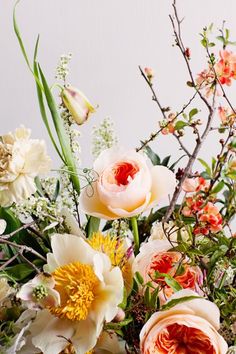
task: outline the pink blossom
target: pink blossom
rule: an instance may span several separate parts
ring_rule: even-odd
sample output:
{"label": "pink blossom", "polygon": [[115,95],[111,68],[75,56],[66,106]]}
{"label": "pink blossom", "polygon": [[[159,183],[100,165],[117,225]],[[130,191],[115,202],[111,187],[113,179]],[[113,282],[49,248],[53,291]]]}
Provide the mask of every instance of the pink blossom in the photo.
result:
{"label": "pink blossom", "polygon": [[225,50],[221,50],[219,54],[220,54],[220,60],[215,64],[214,68],[221,84],[223,85],[225,84],[229,86],[231,85],[231,81],[236,78],[236,54],[230,51]]}
{"label": "pink blossom", "polygon": [[222,125],[233,125],[235,121],[236,117],[235,113],[233,111],[228,108],[226,108],[221,106],[219,107],[218,108],[218,113],[222,123]]}

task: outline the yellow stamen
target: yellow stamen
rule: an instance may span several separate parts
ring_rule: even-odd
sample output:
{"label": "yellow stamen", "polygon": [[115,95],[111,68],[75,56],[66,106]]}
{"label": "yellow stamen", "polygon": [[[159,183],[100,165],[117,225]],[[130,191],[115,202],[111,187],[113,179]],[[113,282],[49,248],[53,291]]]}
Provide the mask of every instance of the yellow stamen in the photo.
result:
{"label": "yellow stamen", "polygon": [[104,236],[101,232],[97,232],[92,235],[91,239],[90,237],[87,241],[93,249],[105,253],[110,259],[111,263],[113,267],[117,266],[121,269],[127,290],[129,291],[131,286],[133,277],[132,272],[132,267],[129,261],[126,256],[126,249],[125,244],[123,240],[109,234],[105,235]]}
{"label": "yellow stamen", "polygon": [[95,298],[96,288],[99,283],[99,281],[94,272],[92,266],[78,262],[75,262],[62,266],[56,269],[52,274],[53,277],[56,283],[55,290],[59,292],[61,301],[60,306],[54,307],[49,308],[50,312],[60,318],[66,318],[73,321],[78,321],[86,319],[90,308]]}

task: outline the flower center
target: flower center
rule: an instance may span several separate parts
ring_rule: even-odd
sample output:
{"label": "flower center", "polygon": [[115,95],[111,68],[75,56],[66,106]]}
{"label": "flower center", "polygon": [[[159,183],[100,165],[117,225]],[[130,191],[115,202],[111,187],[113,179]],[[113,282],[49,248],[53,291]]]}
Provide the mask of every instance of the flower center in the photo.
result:
{"label": "flower center", "polygon": [[175,271],[175,266],[180,259],[182,255],[176,252],[163,252],[163,253],[153,256],[153,257],[149,266],[148,272],[153,280],[159,281],[162,279],[155,277],[155,272],[164,273],[172,275],[174,275]]}
{"label": "flower center", "polygon": [[132,179],[133,179],[135,175],[139,170],[139,168],[134,164],[127,162],[120,162],[122,163],[117,163],[113,169],[113,172],[115,180],[117,185],[125,185],[129,184],[131,178]]}
{"label": "flower center", "polygon": [[193,354],[197,353],[206,354],[217,354],[208,336],[198,329],[175,323],[175,324],[170,325],[159,334],[155,344],[156,349],[161,349],[161,353],[165,354],[169,353],[182,354]]}
{"label": "flower center", "polygon": [[81,262],[74,262],[63,266],[56,269],[52,274],[56,284],[54,289],[59,292],[61,301],[60,306],[54,307],[49,308],[50,312],[60,318],[66,318],[73,321],[78,321],[86,319],[90,308],[95,298],[96,288],[99,283],[99,281],[94,272],[92,266],[80,263]]}
{"label": "flower center", "polygon": [[12,158],[12,151],[11,147],[7,146],[6,144],[0,143],[0,176],[2,176],[6,174],[9,163]]}
{"label": "flower center", "polygon": [[41,284],[37,286],[33,289],[33,295],[36,299],[37,300],[41,300],[45,298],[48,294],[48,292],[45,286]]}

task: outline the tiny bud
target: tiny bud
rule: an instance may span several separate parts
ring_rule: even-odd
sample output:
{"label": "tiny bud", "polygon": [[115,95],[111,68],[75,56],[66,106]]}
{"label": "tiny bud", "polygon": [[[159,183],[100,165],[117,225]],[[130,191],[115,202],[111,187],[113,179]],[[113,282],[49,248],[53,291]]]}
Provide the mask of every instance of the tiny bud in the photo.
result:
{"label": "tiny bud", "polygon": [[113,321],[116,322],[120,322],[124,320],[125,318],[125,312],[120,308],[119,308],[117,313]]}
{"label": "tiny bud", "polygon": [[153,69],[149,67],[145,67],[144,70],[144,71],[149,81],[151,82],[154,77],[154,73]]}
{"label": "tiny bud", "polygon": [[223,140],[225,139],[220,139],[219,142],[223,145],[225,141]]}
{"label": "tiny bud", "polygon": [[188,60],[189,59],[190,61],[191,51],[190,53],[190,48],[187,47],[185,51],[185,53],[184,53]]}

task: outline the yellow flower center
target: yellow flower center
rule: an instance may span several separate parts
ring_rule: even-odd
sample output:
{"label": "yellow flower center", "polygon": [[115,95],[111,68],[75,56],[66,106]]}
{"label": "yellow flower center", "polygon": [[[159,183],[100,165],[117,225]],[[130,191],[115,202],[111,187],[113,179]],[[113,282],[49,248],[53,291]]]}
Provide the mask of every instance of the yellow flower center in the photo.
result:
{"label": "yellow flower center", "polygon": [[125,244],[123,240],[109,234],[104,235],[100,232],[95,232],[97,233],[93,233],[92,237],[87,240],[90,246],[95,250],[106,254],[110,259],[111,263],[113,267],[117,266],[121,269],[123,276],[126,288],[130,291],[133,276],[132,273],[132,267],[126,256],[126,249]]}
{"label": "yellow flower center", "polygon": [[66,318],[73,321],[78,321],[86,319],[90,308],[95,298],[96,291],[99,281],[93,270],[92,266],[78,262],[74,262],[69,264],[62,266],[56,269],[52,274],[53,277],[56,283],[55,290],[59,292],[61,301],[60,306],[54,307],[49,308],[50,312],[60,318]]}

